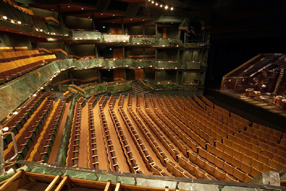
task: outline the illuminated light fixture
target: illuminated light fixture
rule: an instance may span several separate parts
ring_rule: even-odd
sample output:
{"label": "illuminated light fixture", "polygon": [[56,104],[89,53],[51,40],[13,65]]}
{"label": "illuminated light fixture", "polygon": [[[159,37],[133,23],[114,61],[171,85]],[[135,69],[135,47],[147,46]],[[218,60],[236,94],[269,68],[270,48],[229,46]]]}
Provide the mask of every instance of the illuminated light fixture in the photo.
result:
{"label": "illuminated light fixture", "polygon": [[16,111],[12,113],[14,114],[12,115],[17,115],[19,113]]}
{"label": "illuminated light fixture", "polygon": [[3,16],[3,19],[6,20],[8,19],[7,16]]}
{"label": "illuminated light fixture", "polygon": [[5,127],[2,129],[4,132],[9,130],[9,127]]}
{"label": "illuminated light fixture", "polygon": [[177,67],[174,68],[177,69]]}
{"label": "illuminated light fixture", "polygon": [[113,21],[113,23],[114,23],[114,22]]}
{"label": "illuminated light fixture", "polygon": [[114,66],[111,68],[116,68]]}
{"label": "illuminated light fixture", "polygon": [[53,11],[55,9],[50,9]]}
{"label": "illuminated light fixture", "polygon": [[175,9],[172,7],[169,9],[172,11]]}
{"label": "illuminated light fixture", "polygon": [[40,32],[43,32],[43,29],[40,29]]}
{"label": "illuminated light fixture", "polygon": [[149,66],[152,67],[152,65]]}
{"label": "illuminated light fixture", "polygon": [[11,20],[11,23],[15,23],[15,21],[13,20]]}
{"label": "illuminated light fixture", "polygon": [[137,67],[140,69],[142,67]]}
{"label": "illuminated light fixture", "polygon": [[160,7],[163,7],[163,4],[160,4]]}
{"label": "illuminated light fixture", "polygon": [[131,19],[130,19],[131,21],[133,20]]}
{"label": "illuminated light fixture", "polygon": [[38,94],[33,94],[34,97],[38,96],[36,95]]}
{"label": "illuminated light fixture", "polygon": [[125,66],[128,67],[128,65]]}
{"label": "illuminated light fixture", "polygon": [[70,8],[70,6],[67,7]]}
{"label": "illuminated light fixture", "polygon": [[167,4],[165,7],[166,10],[169,8]]}
{"label": "illuminated light fixture", "polygon": [[84,10],[84,8],[81,8],[81,10]]}
{"label": "illuminated light fixture", "polygon": [[101,15],[103,15],[102,12]]}
{"label": "illuminated light fixture", "polygon": [[155,5],[158,6],[159,5],[156,1]]}
{"label": "illuminated light fixture", "polygon": [[143,21],[145,21],[144,18]]}
{"label": "illuminated light fixture", "polygon": [[16,22],[19,24],[21,24],[21,21]]}
{"label": "illuminated light fixture", "polygon": [[39,88],[42,89],[44,89],[44,87]]}
{"label": "illuminated light fixture", "polygon": [[153,4],[154,4],[154,1],[150,2]]}
{"label": "illuminated light fixture", "polygon": [[75,38],[75,40],[78,40],[78,38]]}
{"label": "illuminated light fixture", "polygon": [[115,14],[112,15],[115,16]]}
{"label": "illuminated light fixture", "polygon": [[150,2],[152,0],[147,0]]}
{"label": "illuminated light fixture", "polygon": [[82,40],[82,38],[78,38],[81,40]]}

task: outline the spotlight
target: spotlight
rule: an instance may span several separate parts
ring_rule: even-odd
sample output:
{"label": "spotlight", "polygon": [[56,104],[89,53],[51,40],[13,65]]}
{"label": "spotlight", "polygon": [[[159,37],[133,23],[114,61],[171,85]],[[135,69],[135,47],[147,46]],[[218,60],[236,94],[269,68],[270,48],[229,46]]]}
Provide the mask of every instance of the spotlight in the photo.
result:
{"label": "spotlight", "polygon": [[7,16],[3,16],[3,19],[6,20],[8,19]]}
{"label": "spotlight", "polygon": [[11,23],[15,23],[15,21],[13,20],[11,20]]}
{"label": "spotlight", "polygon": [[157,1],[155,5],[158,6],[158,5]]}
{"label": "spotlight", "polygon": [[21,21],[16,22],[19,24],[21,24]]}
{"label": "spotlight", "polygon": [[9,130],[9,127],[4,127],[2,130],[5,132]]}
{"label": "spotlight", "polygon": [[163,6],[161,3],[160,5],[161,9]]}
{"label": "spotlight", "polygon": [[169,9],[172,11],[175,9],[172,7]]}
{"label": "spotlight", "polygon": [[154,4],[154,1],[150,2],[153,4]]}
{"label": "spotlight", "polygon": [[43,29],[40,29],[40,32],[43,32]]}
{"label": "spotlight", "polygon": [[169,8],[167,4],[165,7],[166,10]]}
{"label": "spotlight", "polygon": [[75,40],[78,40],[78,38],[75,38]]}

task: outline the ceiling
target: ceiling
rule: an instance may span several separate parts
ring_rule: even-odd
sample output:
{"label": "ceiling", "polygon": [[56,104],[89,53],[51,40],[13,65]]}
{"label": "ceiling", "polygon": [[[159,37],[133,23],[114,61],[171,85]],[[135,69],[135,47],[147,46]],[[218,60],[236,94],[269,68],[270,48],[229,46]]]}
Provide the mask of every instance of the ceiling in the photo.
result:
{"label": "ceiling", "polygon": [[[169,23],[167,22],[177,23],[181,22],[186,18],[190,18],[203,21],[208,22],[210,14],[210,10],[214,8],[217,0],[187,0],[189,1],[181,0],[154,0],[154,2],[147,0],[15,0],[21,5],[27,7],[33,7],[59,13],[64,17],[70,16],[86,18],[93,18],[96,22],[105,23],[116,23],[120,24],[122,21],[126,24],[143,23],[150,24],[156,22]],[[174,10],[170,10],[172,6]],[[168,6],[167,10],[164,8]],[[168,19],[165,18],[167,15]]]}

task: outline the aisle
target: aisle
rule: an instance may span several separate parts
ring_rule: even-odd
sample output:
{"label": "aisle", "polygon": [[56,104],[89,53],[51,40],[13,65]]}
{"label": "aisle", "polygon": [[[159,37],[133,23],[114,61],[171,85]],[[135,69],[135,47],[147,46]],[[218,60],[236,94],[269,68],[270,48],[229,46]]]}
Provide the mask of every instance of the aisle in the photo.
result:
{"label": "aisle", "polygon": [[86,105],[82,108],[81,122],[80,129],[80,137],[79,148],[79,152],[78,167],[87,168],[89,168],[88,161],[88,154],[87,150],[88,146],[88,137],[87,137],[89,129],[88,122],[88,104],[84,104]]}
{"label": "aisle", "polygon": [[[118,139],[117,134],[113,125],[113,124],[112,120],[108,111],[108,103],[109,103],[108,101],[106,105],[104,108],[104,112],[107,122],[108,127],[115,152],[119,167],[119,168],[121,172],[125,172],[130,173],[129,166],[127,165],[125,156],[121,147],[120,141]],[[120,125],[122,125],[121,122]]]}
{"label": "aisle", "polygon": [[99,118],[99,107],[97,103],[93,109],[94,119],[94,124],[96,137],[97,151],[99,165],[99,169],[102,170],[110,170],[109,168],[109,164],[107,158],[106,151],[103,140],[103,135],[101,126]]}
{"label": "aisle", "polygon": [[[143,161],[141,156],[129,133],[125,124],[119,112],[118,111],[118,100],[119,102],[118,98],[115,103],[114,111],[118,119],[123,131],[129,146],[134,157],[141,171],[145,174],[152,175],[152,173],[148,171],[144,162]],[[127,104],[127,100],[125,98],[124,103],[124,107],[127,107],[126,102]]]}
{"label": "aisle", "polygon": [[59,151],[61,141],[63,134],[64,129],[65,127],[66,121],[70,108],[71,102],[67,103],[66,102],[65,108],[62,119],[61,120],[57,134],[54,142],[51,151],[48,162],[47,163],[51,164],[55,164],[58,151]]}

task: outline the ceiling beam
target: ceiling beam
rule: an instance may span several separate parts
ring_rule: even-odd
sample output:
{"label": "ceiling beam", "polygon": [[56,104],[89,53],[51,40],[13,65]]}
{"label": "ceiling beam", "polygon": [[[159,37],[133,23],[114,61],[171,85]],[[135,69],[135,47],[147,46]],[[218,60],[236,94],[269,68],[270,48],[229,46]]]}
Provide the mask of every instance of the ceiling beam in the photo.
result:
{"label": "ceiling beam", "polygon": [[129,3],[129,4],[126,11],[126,16],[129,17],[135,17],[137,14],[140,8],[141,3]]}
{"label": "ceiling beam", "polygon": [[99,10],[103,12],[105,12],[107,9],[111,1],[112,0],[98,0],[97,4],[96,8],[97,6],[97,10]]}

